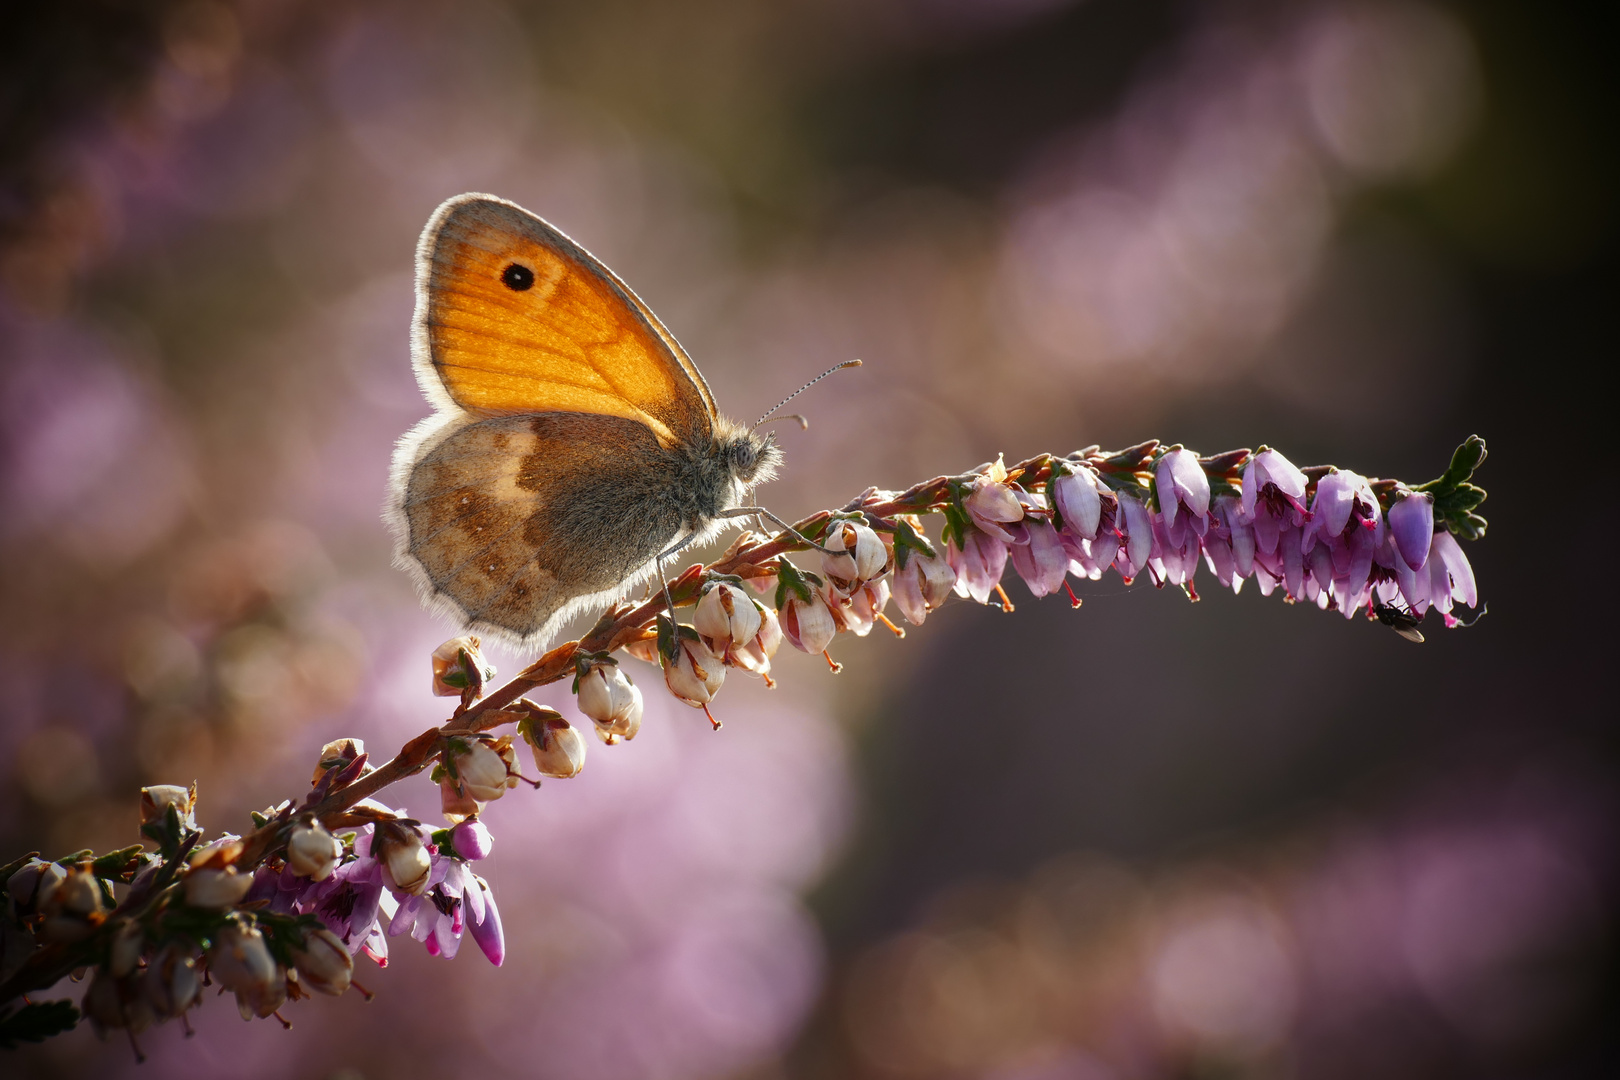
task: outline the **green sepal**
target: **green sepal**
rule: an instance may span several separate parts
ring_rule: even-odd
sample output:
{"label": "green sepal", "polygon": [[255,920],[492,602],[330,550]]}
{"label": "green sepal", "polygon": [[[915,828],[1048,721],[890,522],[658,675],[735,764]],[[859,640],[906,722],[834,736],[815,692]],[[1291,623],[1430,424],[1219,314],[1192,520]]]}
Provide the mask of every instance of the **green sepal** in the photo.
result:
{"label": "green sepal", "polygon": [[602,663],[618,666],[618,659],[605,652],[582,652],[576,655],[574,662],[575,673],[571,685],[571,692],[577,696],[579,685],[579,680],[590,671],[595,664]]}
{"label": "green sepal", "polygon": [[157,846],[159,855],[167,862],[175,857],[185,834],[181,824],[178,808],[172,803],[165,807],[165,812],[162,818],[142,825],[140,831],[142,835],[154,841]]}
{"label": "green sepal", "polygon": [[313,914],[295,915],[285,915],[264,911],[254,912],[254,919],[263,935],[268,949],[276,961],[284,967],[290,968],[294,966],[294,954],[302,949],[306,935],[311,931],[325,928],[324,923]]}
{"label": "green sepal", "polygon": [[814,587],[822,584],[819,576],[807,571],[802,571],[786,559],[780,559],[778,567],[778,583],[775,595],[775,606],[780,611],[785,605],[790,591],[803,602],[810,603]]}
{"label": "green sepal", "polygon": [[[174,900],[163,910],[160,920],[160,937],[179,936],[184,937],[203,951],[210,949],[220,929],[241,917],[231,912],[222,912],[214,909],[190,907],[183,904],[183,895],[177,891]],[[261,913],[254,918],[264,917]]]}
{"label": "green sepal", "polygon": [[1060,479],[1073,473],[1072,465],[1062,459],[1050,458],[1048,474],[1042,488],[1051,517],[1051,522],[1054,528],[1061,530],[1063,526],[1063,518],[1057,506],[1056,491],[1056,483]]}
{"label": "green sepal", "polygon": [[143,858],[144,846],[137,844],[94,858],[91,863],[91,872],[100,879],[127,882],[136,871],[151,861],[149,856]]}
{"label": "green sepal", "polygon": [[677,643],[677,629],[673,619],[662,613],[656,619],[657,643],[661,666],[667,667],[674,662]]}
{"label": "green sepal", "polygon": [[1160,444],[1159,440],[1153,439],[1117,452],[1104,459],[1105,463],[1111,470],[1116,469],[1135,472],[1139,470],[1153,459]]}
{"label": "green sepal", "polygon": [[893,531],[896,569],[903,570],[906,566],[912,551],[917,551],[930,558],[936,558],[937,554],[932,544],[908,522],[901,520],[896,522]]}
{"label": "green sepal", "polygon": [[965,549],[967,532],[973,528],[970,516],[962,506],[959,494],[944,506],[943,511],[946,520],[942,530],[942,538],[949,542],[953,542],[958,550]]}
{"label": "green sepal", "polygon": [[455,848],[452,837],[453,829],[448,828],[433,831],[430,835],[430,842],[439,849],[440,853],[464,862],[466,861]]}

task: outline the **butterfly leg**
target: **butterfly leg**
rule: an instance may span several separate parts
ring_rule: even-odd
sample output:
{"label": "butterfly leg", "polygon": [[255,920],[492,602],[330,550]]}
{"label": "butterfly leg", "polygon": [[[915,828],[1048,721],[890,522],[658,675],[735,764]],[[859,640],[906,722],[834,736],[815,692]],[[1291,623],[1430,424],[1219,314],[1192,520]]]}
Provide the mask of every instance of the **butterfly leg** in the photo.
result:
{"label": "butterfly leg", "polygon": [[766,518],[799,541],[824,554],[835,555],[845,554],[845,552],[828,548],[806,537],[792,526],[763,507],[751,506],[743,506],[723,511],[716,516],[724,518],[754,515]]}
{"label": "butterfly leg", "polygon": [[694,532],[657,556],[656,561],[657,572],[661,582],[663,594],[667,608],[673,618],[675,605],[673,603],[668,583],[663,570],[664,559],[673,557],[696,540],[698,534]]}

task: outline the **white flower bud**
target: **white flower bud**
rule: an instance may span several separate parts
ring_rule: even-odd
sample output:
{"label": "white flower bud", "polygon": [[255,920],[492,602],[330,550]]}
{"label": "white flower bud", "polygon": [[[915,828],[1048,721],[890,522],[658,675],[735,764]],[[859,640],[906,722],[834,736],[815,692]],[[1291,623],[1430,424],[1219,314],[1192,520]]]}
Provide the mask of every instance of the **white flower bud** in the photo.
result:
{"label": "white flower bud", "polygon": [[470,693],[473,699],[481,697],[484,685],[495,676],[496,669],[482,658],[480,640],[475,636],[467,635],[446,641],[436,648],[432,655],[433,684],[432,691],[435,696],[461,696]]}
{"label": "white flower bud", "polygon": [[200,1001],[202,986],[193,958],[183,946],[171,944],[159,952],[152,960],[143,979],[144,991],[156,1014],[162,1018],[176,1017]]}
{"label": "white flower bud", "polygon": [[784,635],[790,644],[806,653],[820,653],[828,647],[837,631],[837,626],[824,598],[818,592],[812,591],[810,601],[805,601],[796,594],[790,593],[779,613],[780,625]]}
{"label": "white flower bud", "polygon": [[333,834],[317,821],[294,825],[288,841],[287,852],[287,864],[294,874],[310,878],[315,881],[323,881],[331,875],[343,853],[343,845]]}
{"label": "white flower bud", "polygon": [[13,873],[6,883],[7,897],[12,914],[19,917],[30,915],[42,910],[67,876],[67,870],[58,864],[36,858],[30,859],[25,865]]}
{"label": "white flower bud", "polygon": [[140,924],[131,920],[123,920],[114,933],[109,951],[107,969],[115,978],[123,978],[134,972],[138,963],[144,942],[144,934]]}
{"label": "white flower bud", "polygon": [[599,663],[594,665],[579,679],[577,700],[581,711],[595,723],[599,737],[610,744],[633,738],[640,726],[643,709],[643,696],[616,664]]}
{"label": "white flower bud", "polygon": [[678,638],[674,656],[664,669],[666,685],[678,699],[694,707],[702,707],[712,700],[723,683],[725,672],[724,665],[701,642],[683,636]]}
{"label": "white flower bud", "polygon": [[195,829],[194,811],[195,807],[195,786],[188,788],[175,785],[154,785],[141,788],[141,824],[145,825],[162,820],[166,816],[167,808],[172,805],[176,808],[182,829]]}
{"label": "white flower bud", "polygon": [[244,898],[253,884],[253,875],[240,873],[233,865],[221,868],[204,867],[192,869],[184,878],[185,901],[188,906],[214,910],[226,910],[232,908]]}
{"label": "white flower bud", "polygon": [[480,802],[489,802],[502,796],[510,785],[516,785],[517,777],[512,775],[508,759],[512,757],[509,743],[505,746],[506,754],[501,753],[501,748],[481,740],[470,742],[467,749],[456,754],[454,758],[455,771],[467,795]]}
{"label": "white flower bud", "polygon": [[82,866],[69,871],[45,898],[36,900],[36,905],[45,917],[40,931],[40,938],[49,943],[78,941],[86,937],[106,919],[106,904],[100,883],[89,869]]}
{"label": "white flower bud", "polygon": [[419,831],[396,821],[383,821],[376,825],[371,847],[371,854],[382,866],[385,882],[410,895],[420,896],[427,890],[431,869],[431,859]]}
{"label": "white flower bud", "polygon": [[234,922],[220,930],[207,954],[208,968],[216,981],[236,995],[240,1012],[244,1019],[269,1016],[286,1001],[285,972],[274,960],[259,929]]}
{"label": "white flower bud", "polygon": [[350,986],[353,969],[352,957],[342,941],[328,930],[321,928],[306,932],[301,948],[291,954],[301,984],[319,992],[334,996],[342,995]]}
{"label": "white flower bud", "polygon": [[[318,783],[329,769],[348,764],[365,752],[363,740],[356,738],[342,738],[326,743],[320,753],[313,773],[312,784]],[[365,771],[371,771],[368,765]]]}
{"label": "white flower bud", "polygon": [[943,555],[932,557],[914,553],[913,558],[921,567],[923,597],[930,610],[937,609],[953,594],[957,575]]}
{"label": "white flower bud", "polygon": [[822,565],[827,575],[836,580],[843,592],[881,575],[888,568],[889,554],[878,534],[866,525],[850,521],[842,521],[835,524],[824,539],[823,546],[839,553],[822,555]]}
{"label": "white flower bud", "polygon": [[519,730],[531,746],[537,769],[542,775],[555,778],[573,778],[583,769],[588,747],[578,730],[559,714],[548,710],[543,714],[533,715],[520,723]]}
{"label": "white flower bud", "polygon": [[755,603],[740,589],[733,585],[721,582],[711,586],[704,594],[697,607],[694,617],[694,628],[712,653],[723,657],[734,644],[740,645],[750,640],[758,633],[761,617]]}
{"label": "white flower bud", "polygon": [[893,597],[905,618],[914,625],[921,625],[929,612],[937,608],[952,594],[957,576],[945,558],[927,556],[913,549],[909,553],[905,566],[896,570],[893,576]]}
{"label": "white flower bud", "polygon": [[768,684],[771,661],[784,638],[778,614],[770,608],[763,609],[760,631],[740,649],[734,648],[729,656],[733,664],[752,675],[765,677]]}
{"label": "white flower bud", "polygon": [[150,1004],[139,991],[139,982],[130,978],[117,978],[104,968],[96,971],[82,1001],[82,1009],[99,1033],[109,1029],[127,1029],[133,1034],[137,1034],[152,1024],[157,1018]]}

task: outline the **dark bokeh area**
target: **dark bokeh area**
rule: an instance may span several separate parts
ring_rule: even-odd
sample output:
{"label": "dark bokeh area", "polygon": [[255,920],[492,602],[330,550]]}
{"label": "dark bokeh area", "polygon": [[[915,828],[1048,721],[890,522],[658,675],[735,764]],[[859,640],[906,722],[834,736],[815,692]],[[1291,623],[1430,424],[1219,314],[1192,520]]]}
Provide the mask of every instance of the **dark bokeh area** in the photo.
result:
{"label": "dark bokeh area", "polygon": [[[248,813],[296,793],[323,741],[353,734],[384,754],[442,717],[427,689],[428,653],[451,629],[418,607],[378,518],[393,440],[427,412],[407,357],[413,244],[434,205],[461,190],[489,190],[542,213],[627,279],[691,350],[730,415],[751,417],[833,362],[866,360],[799,399],[812,427],[782,432],[789,462],[768,503],[789,517],[990,459],[1163,438],[1209,452],[1268,443],[1294,459],[1418,482],[1437,475],[1464,436],[1487,438],[1488,537],[1467,547],[1489,614],[1415,646],[1380,626],[1197,579],[1201,600],[1110,577],[1037,601],[1008,576],[1015,613],[952,602],[906,636],[837,641],[838,678],[817,658],[783,657],[774,692],[733,679],[717,701],[723,731],[665,701],[650,670],[646,726],[633,744],[594,748],[584,774],[492,805],[490,878],[508,925],[508,963],[429,958],[407,940],[362,980],[380,996],[294,1004],[290,1032],[209,1000],[190,1040],[173,1024],[145,1035],[148,1065],[86,1029],[6,1056],[19,1075],[739,1077],[1108,1080],[1142,1077],[1591,1077],[1613,1075],[1619,798],[1608,605],[1593,579],[1617,526],[1599,438],[1609,406],[1620,180],[1612,14],[1523,3],[973,0],[269,4],[177,1],[40,5],[12,12],[0,48],[0,526],[0,858],[132,844],[140,784],[199,781],[204,827],[243,832]],[[424,779],[385,796],[427,818],[435,795]]]}

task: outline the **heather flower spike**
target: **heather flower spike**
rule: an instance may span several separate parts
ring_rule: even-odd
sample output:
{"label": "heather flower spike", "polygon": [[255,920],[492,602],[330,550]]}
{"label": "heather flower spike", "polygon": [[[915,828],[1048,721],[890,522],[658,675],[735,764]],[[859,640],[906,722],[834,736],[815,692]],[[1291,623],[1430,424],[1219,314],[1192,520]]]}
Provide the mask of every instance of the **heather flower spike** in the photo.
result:
{"label": "heather flower spike", "polygon": [[[453,958],[467,937],[497,966],[506,959],[503,925],[490,884],[474,871],[494,850],[481,810],[519,782],[515,738],[528,742],[540,775],[560,779],[580,773],[589,747],[580,727],[522,695],[572,676],[577,707],[605,743],[629,742],[643,723],[643,696],[622,667],[620,652],[660,665],[668,692],[708,714],[730,667],[768,680],[780,644],[824,655],[841,633],[863,636],[882,623],[889,601],[915,627],[956,596],[1012,609],[1001,583],[1009,564],[1037,598],[1115,573],[1127,583],[1145,574],[1156,586],[1176,585],[1196,600],[1199,568],[1236,593],[1251,579],[1260,592],[1380,622],[1414,643],[1431,608],[1448,627],[1471,624],[1485,608],[1463,543],[1484,536],[1483,491],[1471,479],[1486,455],[1483,441],[1471,436],[1439,477],[1421,485],[1369,478],[1347,468],[1299,467],[1271,447],[1201,457],[1186,447],[1147,442],[1111,454],[1093,447],[1062,457],[1041,455],[1010,466],[1001,458],[967,474],[934,478],[901,492],[867,490],[836,512],[815,515],[772,537],[745,533],[714,564],[690,568],[639,605],[615,606],[579,641],[560,644],[499,689],[474,637],[455,637],[433,651],[433,694],[460,698],[453,715],[375,766],[358,739],[335,739],[318,754],[308,789],[256,815],[248,836],[202,836],[195,786],[157,785],[143,789],[137,828],[150,845],[50,862],[32,856],[0,869],[4,892],[6,999],[46,989],[81,967],[90,971],[80,1005],[94,1026],[134,1034],[205,1004],[210,983],[232,992],[244,1018],[274,1017],[286,1002],[346,992],[358,956],[386,966],[390,939],[409,936],[434,956]],[[386,786],[410,778],[437,787],[447,827],[434,831],[375,799]],[[798,568],[788,555],[817,559],[820,574]],[[691,610],[689,625],[666,609],[666,599]]]}

